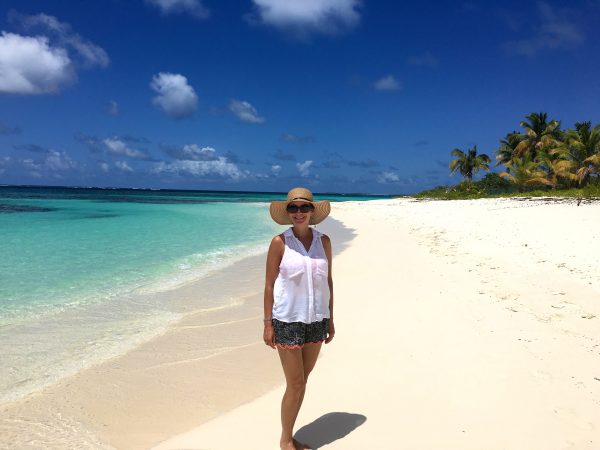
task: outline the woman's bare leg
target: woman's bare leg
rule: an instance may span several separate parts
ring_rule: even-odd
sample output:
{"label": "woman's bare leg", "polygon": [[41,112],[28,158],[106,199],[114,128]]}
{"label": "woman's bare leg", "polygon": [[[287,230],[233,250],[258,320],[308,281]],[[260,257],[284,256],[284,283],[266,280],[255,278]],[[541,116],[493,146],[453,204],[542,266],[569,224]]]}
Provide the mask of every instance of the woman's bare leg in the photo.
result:
{"label": "woman's bare leg", "polygon": [[[309,344],[305,345],[302,349],[302,355],[304,375],[304,381],[306,386],[309,376],[315,366],[322,344],[320,341],[319,343],[315,344]],[[300,402],[300,406],[303,402],[304,394],[306,389],[304,389]]]}
{"label": "woman's bare leg", "polygon": [[310,343],[305,345],[302,349],[302,355],[304,372],[305,384],[309,375],[312,371],[315,366],[322,344],[322,341],[318,343]]}
{"label": "woman's bare leg", "polygon": [[286,349],[278,348],[279,354],[286,380],[286,388],[281,405],[281,416],[282,432],[280,442],[280,448],[283,450],[295,450],[293,439],[293,427],[299,411],[302,400],[304,395],[305,385],[304,371],[302,355],[302,349]]}
{"label": "woman's bare leg", "polygon": [[[304,397],[306,386],[306,382],[316,363],[322,343],[305,345],[302,349],[279,349],[279,353],[287,384],[285,393],[282,401],[281,412],[282,432],[280,444],[280,449],[296,449],[293,438],[293,428]],[[298,442],[299,448],[307,448]]]}

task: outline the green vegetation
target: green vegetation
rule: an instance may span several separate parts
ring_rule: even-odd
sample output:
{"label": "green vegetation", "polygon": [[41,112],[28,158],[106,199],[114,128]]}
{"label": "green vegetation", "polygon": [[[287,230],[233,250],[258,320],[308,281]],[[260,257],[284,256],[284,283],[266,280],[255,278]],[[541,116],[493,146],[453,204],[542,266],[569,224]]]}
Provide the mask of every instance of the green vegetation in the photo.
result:
{"label": "green vegetation", "polygon": [[473,175],[480,170],[489,171],[490,158],[485,154],[477,154],[477,147],[469,148],[466,153],[459,149],[454,149],[451,153],[455,158],[450,164],[450,174],[460,172],[465,180],[454,186],[441,186],[416,194],[421,198],[460,199],[506,196],[543,196],[585,198],[600,197],[600,125],[592,126],[591,122],[577,122],[574,129],[560,130],[560,121],[548,119],[547,113],[541,112],[528,114],[525,121],[520,122],[523,132],[513,131],[500,140],[500,147],[494,151],[496,158],[496,166],[504,165],[504,170],[500,173],[488,173],[479,181],[473,181]]}
{"label": "green vegetation", "polygon": [[461,149],[455,149],[450,153],[457,158],[451,162],[450,165],[451,174],[455,173],[458,170],[467,180],[470,184],[472,181],[472,177],[480,170],[489,170],[490,157],[484,154],[477,155],[477,146],[475,145],[472,149],[468,149],[466,154]]}

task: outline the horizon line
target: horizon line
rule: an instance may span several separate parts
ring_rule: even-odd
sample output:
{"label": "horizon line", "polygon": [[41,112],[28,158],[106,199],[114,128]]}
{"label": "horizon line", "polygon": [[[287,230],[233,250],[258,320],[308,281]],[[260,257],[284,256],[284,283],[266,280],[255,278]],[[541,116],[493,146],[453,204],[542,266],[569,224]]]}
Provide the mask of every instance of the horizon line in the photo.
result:
{"label": "horizon line", "polygon": [[[58,185],[12,184],[0,184],[0,188],[8,187],[27,188],[56,188],[81,189],[123,190],[150,191],[176,191],[212,193],[227,193],[250,194],[280,194],[287,195],[286,191],[262,191],[240,190],[222,190],[200,189],[172,188],[129,187],[101,186],[80,186]],[[351,193],[329,192],[313,192],[314,195],[322,196],[325,195],[352,196],[365,196],[370,197],[372,196],[381,197],[405,196],[409,194],[387,194],[365,193]]]}

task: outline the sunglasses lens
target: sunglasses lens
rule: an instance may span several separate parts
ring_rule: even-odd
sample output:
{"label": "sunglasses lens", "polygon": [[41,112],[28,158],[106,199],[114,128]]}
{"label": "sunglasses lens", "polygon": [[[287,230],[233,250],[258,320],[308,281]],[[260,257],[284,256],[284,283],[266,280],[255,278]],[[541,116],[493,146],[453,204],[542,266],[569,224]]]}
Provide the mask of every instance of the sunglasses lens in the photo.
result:
{"label": "sunglasses lens", "polygon": [[286,206],[286,211],[290,213],[296,213],[299,211],[303,213],[307,213],[313,210],[314,210],[314,206],[311,204],[304,204],[300,206],[294,204],[290,204]]}

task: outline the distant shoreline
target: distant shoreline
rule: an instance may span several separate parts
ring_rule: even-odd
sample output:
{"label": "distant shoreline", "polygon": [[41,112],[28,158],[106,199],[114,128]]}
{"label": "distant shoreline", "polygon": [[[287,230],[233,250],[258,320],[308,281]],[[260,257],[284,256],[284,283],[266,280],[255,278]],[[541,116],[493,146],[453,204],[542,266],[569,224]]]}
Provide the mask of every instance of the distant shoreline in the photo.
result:
{"label": "distant shoreline", "polygon": [[[281,191],[254,191],[232,190],[189,189],[156,188],[142,187],[88,186],[75,186],[53,185],[16,185],[0,184],[0,188],[32,188],[55,189],[87,189],[110,190],[123,190],[146,191],[177,192],[194,192],[206,194],[208,193],[243,194],[282,195],[286,196],[287,192]],[[361,196],[379,198],[391,198],[402,194],[384,194],[362,193],[348,193],[326,192],[315,192],[312,193],[316,196],[323,196],[330,195],[346,197]]]}

